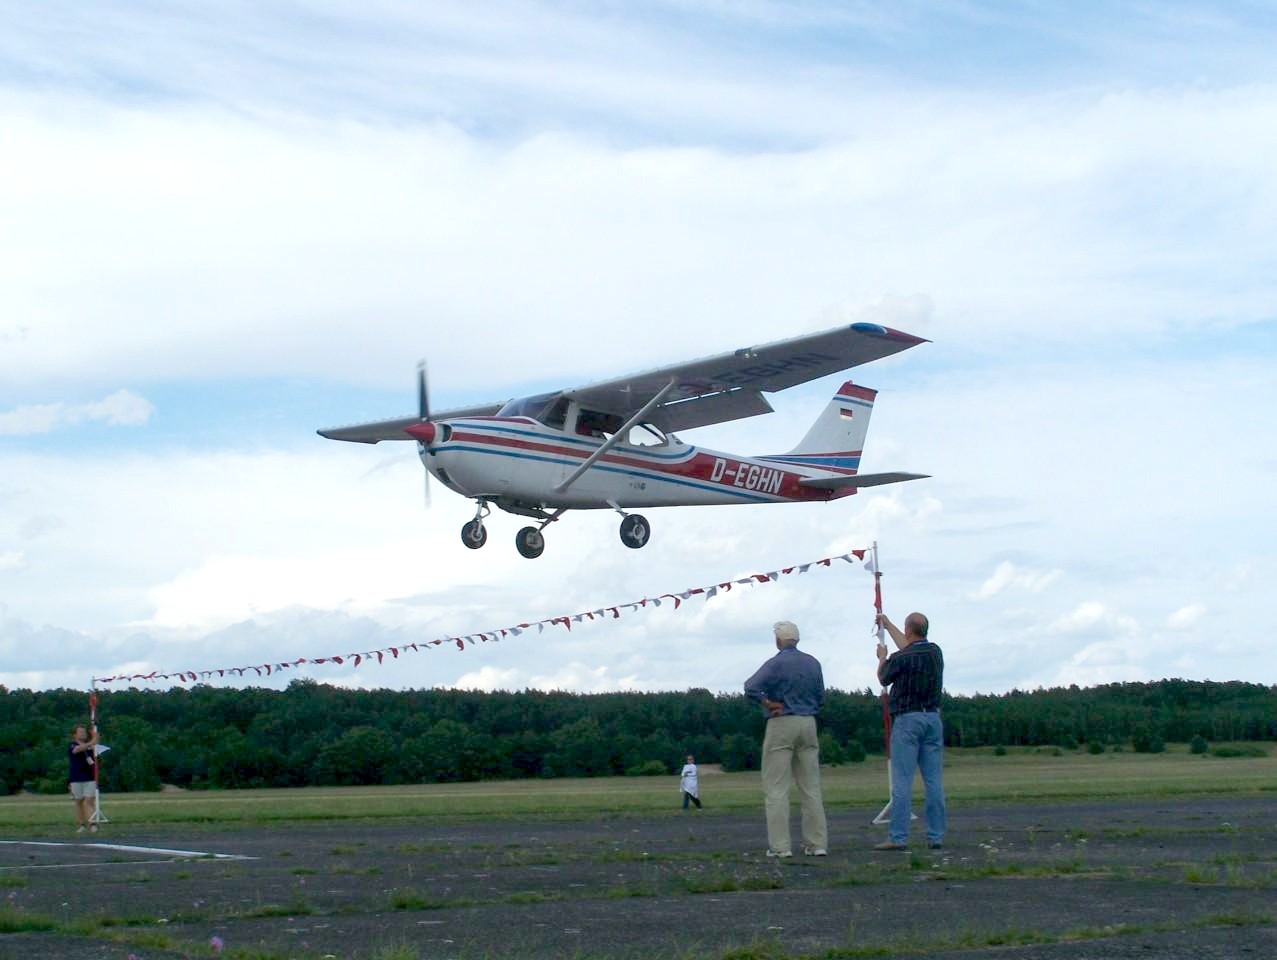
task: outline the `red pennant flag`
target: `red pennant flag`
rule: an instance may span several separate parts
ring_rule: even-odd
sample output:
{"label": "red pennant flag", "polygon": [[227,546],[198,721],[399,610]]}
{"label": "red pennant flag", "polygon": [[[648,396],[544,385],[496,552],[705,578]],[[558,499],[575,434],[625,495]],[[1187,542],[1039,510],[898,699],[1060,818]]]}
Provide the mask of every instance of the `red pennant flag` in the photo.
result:
{"label": "red pennant flag", "polygon": [[863,549],[857,549],[850,552],[858,559],[863,561],[863,560],[867,552]]}
{"label": "red pennant flag", "polygon": [[342,657],[338,656],[334,656],[330,658],[330,659],[339,665],[343,665],[344,661]]}
{"label": "red pennant flag", "polygon": [[379,650],[375,652],[379,665],[383,662],[384,657],[383,656],[383,651]]}
{"label": "red pennant flag", "polygon": [[464,650],[464,640],[461,638],[457,638],[455,642],[459,650]]}
{"label": "red pennant flag", "polygon": [[394,647],[389,648],[393,658],[398,659],[399,654],[398,648]]}
{"label": "red pennant flag", "polygon": [[354,667],[359,667],[363,659],[362,655],[356,654],[354,657]]}

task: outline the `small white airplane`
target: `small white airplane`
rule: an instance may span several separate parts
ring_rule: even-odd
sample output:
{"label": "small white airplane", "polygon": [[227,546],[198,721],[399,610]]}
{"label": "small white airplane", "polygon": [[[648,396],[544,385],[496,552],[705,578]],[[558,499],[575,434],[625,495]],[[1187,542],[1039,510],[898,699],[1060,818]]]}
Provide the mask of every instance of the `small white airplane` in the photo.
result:
{"label": "small white airplane", "polygon": [[762,393],[778,391],[893,354],[927,341],[877,324],[857,324],[557,392],[435,412],[430,412],[424,368],[418,369],[419,415],[317,431],[324,438],[366,443],[416,439],[425,469],[450,490],[478,502],[476,516],[461,528],[462,543],[475,550],[485,545],[490,505],[540,522],[520,529],[515,543],[522,556],[535,559],[544,551],[544,528],[570,510],[611,508],[621,515],[620,538],[628,548],[642,548],[651,536],[647,519],[629,509],[661,506],[824,501],[854,494],[858,488],[923,478],[919,473],[857,473],[876,391],[845,382],[796,447],[785,454],[745,457],[697,447],[681,441],[673,432],[772,412]]}

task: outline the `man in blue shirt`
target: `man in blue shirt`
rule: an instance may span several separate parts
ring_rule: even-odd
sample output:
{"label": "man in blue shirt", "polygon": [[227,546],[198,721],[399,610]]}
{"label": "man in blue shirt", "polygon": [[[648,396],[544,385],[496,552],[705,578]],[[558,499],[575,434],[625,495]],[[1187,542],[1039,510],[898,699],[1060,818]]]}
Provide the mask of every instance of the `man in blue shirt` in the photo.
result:
{"label": "man in blue shirt", "polygon": [[827,830],[820,783],[818,742],[815,717],[824,699],[823,673],[817,659],[797,650],[799,630],[792,622],[782,621],[773,625],[777,652],[745,684],[745,695],[760,704],[768,718],[762,752],[762,773],[769,846],[767,857],[792,858],[789,801],[790,786],[796,782],[801,802],[801,827],[805,855],[826,856]]}

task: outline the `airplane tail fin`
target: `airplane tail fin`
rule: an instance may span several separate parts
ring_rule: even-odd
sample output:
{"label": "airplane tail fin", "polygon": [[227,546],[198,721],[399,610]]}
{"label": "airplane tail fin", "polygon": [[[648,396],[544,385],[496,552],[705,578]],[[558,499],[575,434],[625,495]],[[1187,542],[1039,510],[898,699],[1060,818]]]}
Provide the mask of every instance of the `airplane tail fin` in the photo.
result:
{"label": "airplane tail fin", "polygon": [[869,388],[858,386],[849,381],[841,386],[831,401],[817,418],[801,442],[791,452],[767,458],[839,473],[852,474],[858,470],[862,452],[877,391]]}

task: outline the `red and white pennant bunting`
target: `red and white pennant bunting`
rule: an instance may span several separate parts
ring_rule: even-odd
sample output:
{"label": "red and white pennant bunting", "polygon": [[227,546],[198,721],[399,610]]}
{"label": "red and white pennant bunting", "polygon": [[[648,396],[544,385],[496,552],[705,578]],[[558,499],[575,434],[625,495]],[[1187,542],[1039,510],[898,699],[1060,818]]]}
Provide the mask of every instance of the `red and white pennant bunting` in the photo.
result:
{"label": "red and white pennant bunting", "polygon": [[605,606],[572,615],[564,615],[466,635],[448,637],[367,651],[311,658],[299,657],[290,661],[192,671],[136,673],[92,678],[95,684],[157,680],[185,682],[196,682],[230,674],[241,677],[251,670],[260,677],[310,664],[344,666],[348,660],[355,668],[374,658],[380,665],[387,654],[397,660],[402,653],[416,652],[454,642],[459,651],[477,642],[497,641],[508,635],[518,636],[535,625],[539,634],[548,626],[560,625],[571,631],[573,623],[607,618],[618,619],[622,610],[638,611],[649,606],[660,607],[664,600],[672,600],[675,609],[693,596],[703,596],[707,600],[736,586],[750,586],[776,582],[783,576],[806,573],[814,566],[828,567],[836,560],[850,562],[864,560],[867,550],[857,549],[845,554],[701,587],[692,588],[676,593],[665,593],[631,602]]}

